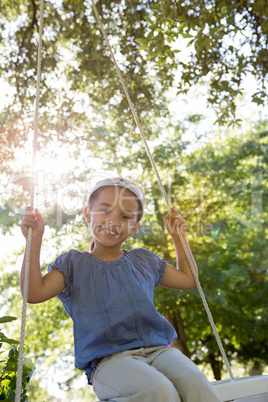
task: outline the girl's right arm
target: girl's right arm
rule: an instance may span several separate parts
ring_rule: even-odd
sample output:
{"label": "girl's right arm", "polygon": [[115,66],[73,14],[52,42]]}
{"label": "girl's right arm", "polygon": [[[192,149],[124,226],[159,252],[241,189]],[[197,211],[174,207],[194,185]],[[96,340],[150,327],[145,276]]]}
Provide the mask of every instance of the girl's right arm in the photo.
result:
{"label": "girl's right arm", "polygon": [[[56,296],[63,291],[66,286],[64,274],[55,270],[53,270],[42,277],[40,266],[40,254],[43,234],[44,232],[44,223],[41,216],[37,210],[33,211],[34,210],[30,207],[26,209],[21,225],[21,229],[24,236],[27,239],[28,233],[28,229],[32,227],[32,237],[30,259],[29,285],[28,290],[28,297],[27,301],[30,303],[40,303]],[[20,282],[22,295],[24,290],[24,283],[27,247],[27,241],[26,242],[26,247],[21,271]]]}

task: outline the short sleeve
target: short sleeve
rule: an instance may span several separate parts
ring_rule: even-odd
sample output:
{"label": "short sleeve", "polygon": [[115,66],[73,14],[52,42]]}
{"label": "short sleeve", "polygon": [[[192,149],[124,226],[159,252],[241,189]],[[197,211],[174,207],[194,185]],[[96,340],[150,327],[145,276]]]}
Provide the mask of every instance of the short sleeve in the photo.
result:
{"label": "short sleeve", "polygon": [[65,278],[66,286],[64,290],[57,296],[61,301],[66,301],[70,298],[72,282],[72,272],[73,274],[72,264],[71,251],[70,252],[62,254],[56,258],[56,259],[53,264],[49,264],[48,267],[47,271],[49,272],[53,270],[53,269],[63,273]]}
{"label": "short sleeve", "polygon": [[154,279],[154,287],[159,286],[163,278],[166,267],[166,260],[162,259],[155,254],[153,252],[143,248],[140,248],[130,251],[136,260],[138,263],[138,261],[142,264],[143,268],[150,270],[150,275],[153,275]]}

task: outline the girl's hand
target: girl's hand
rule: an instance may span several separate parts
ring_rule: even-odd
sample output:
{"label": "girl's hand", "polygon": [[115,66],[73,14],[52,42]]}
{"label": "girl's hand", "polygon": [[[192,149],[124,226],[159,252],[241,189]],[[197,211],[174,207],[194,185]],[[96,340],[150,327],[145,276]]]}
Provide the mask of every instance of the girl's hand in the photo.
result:
{"label": "girl's hand", "polygon": [[175,208],[171,208],[168,214],[166,215],[165,220],[165,226],[169,234],[173,237],[177,235],[177,228],[179,228],[181,232],[181,233],[185,234],[187,226],[185,220],[180,216],[178,212]]}
{"label": "girl's hand", "polygon": [[22,233],[26,239],[28,235],[28,228],[32,228],[33,231],[32,234],[34,238],[42,238],[44,231],[44,222],[41,215],[37,209],[33,210],[33,208],[32,207],[28,207],[25,211],[21,226]]}

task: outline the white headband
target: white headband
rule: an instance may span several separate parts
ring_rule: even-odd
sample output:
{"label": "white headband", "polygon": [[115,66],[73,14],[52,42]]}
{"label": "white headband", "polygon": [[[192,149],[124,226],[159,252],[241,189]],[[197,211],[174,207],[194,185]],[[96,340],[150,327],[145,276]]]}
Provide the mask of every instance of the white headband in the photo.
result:
{"label": "white headband", "polygon": [[144,210],[145,204],[145,200],[144,195],[142,192],[135,184],[128,180],[123,178],[117,177],[113,177],[115,178],[110,178],[99,181],[92,189],[90,192],[89,199],[93,193],[97,190],[102,187],[111,186],[117,186],[125,188],[134,193],[140,202],[141,206],[142,206],[141,217],[142,217]]}

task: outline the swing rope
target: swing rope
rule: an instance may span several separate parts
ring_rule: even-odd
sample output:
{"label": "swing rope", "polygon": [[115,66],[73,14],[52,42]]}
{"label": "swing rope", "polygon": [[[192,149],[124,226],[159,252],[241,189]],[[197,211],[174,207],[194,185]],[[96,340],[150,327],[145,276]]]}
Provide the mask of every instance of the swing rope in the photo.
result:
{"label": "swing rope", "polygon": [[[23,301],[21,323],[19,351],[17,372],[16,387],[15,402],[20,402],[21,398],[22,382],[23,365],[24,343],[25,337],[26,317],[28,293],[29,278],[30,264],[30,260],[32,237],[32,230],[33,229],[29,228],[27,238],[27,245],[25,267],[25,272],[23,292]],[[40,9],[39,34],[38,52],[37,63],[37,72],[36,93],[34,115],[34,131],[33,144],[32,167],[32,173],[34,173],[36,169],[37,140],[38,134],[38,116],[40,92],[41,70],[41,58],[42,44],[43,24],[44,4],[44,0],[41,0]],[[30,198],[30,205],[33,209],[34,205],[35,181],[34,174],[31,181]]]}
{"label": "swing rope", "polygon": [[[171,209],[171,205],[169,201],[164,187],[156,165],[147,142],[143,129],[130,97],[129,93],[124,80],[122,74],[115,57],[105,30],[94,2],[94,0],[91,0],[92,6],[101,31],[105,40],[119,77],[122,86],[127,99],[135,121],[149,158],[158,181],[159,186],[161,190],[169,210]],[[192,273],[194,277],[195,281],[207,315],[223,359],[225,363],[226,368],[231,379],[234,380],[234,376],[217,329],[200,283],[197,273],[195,269],[191,254],[188,249],[186,245],[179,227],[177,230]]]}
{"label": "swing rope", "polygon": [[101,30],[106,42],[107,46],[109,49],[111,57],[115,65],[119,78],[127,99],[135,121],[138,128],[143,141],[149,158],[158,181],[158,183],[162,192],[169,209],[172,207],[167,196],[165,189],[163,185],[156,165],[151,153],[141,124],[138,116],[135,109],[130,97],[128,90],[126,86],[120,69],[116,60],[112,49],[110,45],[109,41],[102,23],[98,12],[93,0],[92,1],[92,6],[94,10],[95,14]]}

